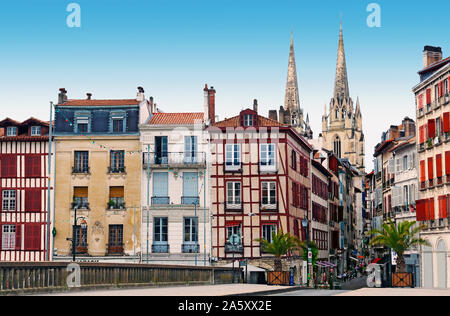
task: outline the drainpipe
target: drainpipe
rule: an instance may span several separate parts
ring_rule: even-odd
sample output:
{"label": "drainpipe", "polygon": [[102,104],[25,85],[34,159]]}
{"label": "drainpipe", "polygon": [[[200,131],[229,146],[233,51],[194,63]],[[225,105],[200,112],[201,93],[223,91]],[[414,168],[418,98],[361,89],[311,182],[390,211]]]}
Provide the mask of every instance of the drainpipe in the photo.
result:
{"label": "drainpipe", "polygon": [[52,254],[51,253],[52,243],[50,239],[50,211],[51,205],[50,201],[51,189],[51,173],[52,147],[53,117],[52,119],[53,113],[53,102],[50,102],[50,115],[49,132],[49,136],[48,159],[48,168],[47,172],[48,176],[47,187],[48,185],[47,194],[47,248],[46,261],[51,261]]}

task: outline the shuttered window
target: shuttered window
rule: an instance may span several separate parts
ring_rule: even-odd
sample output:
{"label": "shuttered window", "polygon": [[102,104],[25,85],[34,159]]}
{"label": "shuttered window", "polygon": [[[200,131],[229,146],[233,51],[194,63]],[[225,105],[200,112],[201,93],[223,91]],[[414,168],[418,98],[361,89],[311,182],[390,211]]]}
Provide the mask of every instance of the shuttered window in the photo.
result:
{"label": "shuttered window", "polygon": [[447,112],[443,113],[443,132],[445,133],[450,132],[450,112]]}
{"label": "shuttered window", "polygon": [[25,161],[25,177],[29,178],[36,177],[40,177],[41,175],[41,157],[39,156],[26,156]]}
{"label": "shuttered window", "polygon": [[0,158],[1,169],[1,177],[4,178],[8,178],[17,177],[17,160],[16,156],[11,155],[7,155]]}
{"label": "shuttered window", "polygon": [[426,92],[426,101],[427,105],[430,105],[431,103],[431,89],[427,89]]}
{"label": "shuttered window", "polygon": [[25,250],[40,250],[41,246],[41,224],[26,224],[25,227]]}
{"label": "shuttered window", "polygon": [[443,155],[439,154],[437,155],[436,156],[436,177],[438,178],[442,177],[442,156]]}
{"label": "shuttered window", "polygon": [[429,157],[428,160],[428,180],[432,180],[434,178],[433,167],[433,157]]}
{"label": "shuttered window", "polygon": [[442,219],[447,218],[447,197],[445,194],[444,196],[440,196],[438,197],[439,209],[439,218]]}
{"label": "shuttered window", "polygon": [[40,212],[41,210],[41,190],[29,190],[25,191],[25,212]]}
{"label": "shuttered window", "polygon": [[420,182],[424,182],[426,181],[425,166],[425,161],[423,160],[421,161],[420,162]]}
{"label": "shuttered window", "polygon": [[428,138],[434,138],[436,135],[436,124],[434,119],[430,119],[429,121],[428,119]]}
{"label": "shuttered window", "polygon": [[446,175],[450,175],[450,151],[446,151],[445,154],[445,165]]}

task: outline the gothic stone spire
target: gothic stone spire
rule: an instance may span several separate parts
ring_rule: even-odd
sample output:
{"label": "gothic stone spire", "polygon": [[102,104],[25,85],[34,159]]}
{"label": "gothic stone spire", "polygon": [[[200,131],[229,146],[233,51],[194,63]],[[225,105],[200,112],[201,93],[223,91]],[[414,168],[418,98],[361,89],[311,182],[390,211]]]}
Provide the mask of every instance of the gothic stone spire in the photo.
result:
{"label": "gothic stone spire", "polygon": [[295,59],[293,39],[293,33],[291,33],[290,51],[287,80],[285,100],[285,104],[284,106],[285,110],[291,110],[291,113],[295,112],[298,113],[300,112],[300,106],[299,97],[297,76]]}
{"label": "gothic stone spire", "polygon": [[336,72],[335,82],[334,99],[337,100],[342,100],[349,97],[349,92],[347,72],[343,36],[342,23],[341,21],[340,28],[339,41],[337,61]]}

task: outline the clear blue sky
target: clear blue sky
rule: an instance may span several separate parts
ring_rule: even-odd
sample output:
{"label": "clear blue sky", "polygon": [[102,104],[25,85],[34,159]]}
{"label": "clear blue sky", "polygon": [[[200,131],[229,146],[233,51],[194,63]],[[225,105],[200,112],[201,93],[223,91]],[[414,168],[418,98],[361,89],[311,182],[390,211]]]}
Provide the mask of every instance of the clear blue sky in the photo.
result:
{"label": "clear blue sky", "polygon": [[[291,29],[294,35],[301,104],[310,117],[316,137],[320,132],[324,105],[329,103],[333,90],[340,15],[343,15],[344,37],[351,94],[354,100],[360,96],[366,139],[367,168],[371,168],[373,148],[379,140],[381,132],[393,124],[399,124],[404,115],[415,118],[413,97],[411,89],[418,81],[417,71],[422,67],[422,51],[424,45],[442,46],[445,56],[450,56],[448,16],[450,5],[448,0],[435,1],[431,4],[425,1],[392,0],[374,1],[349,0],[342,1],[328,0],[317,1],[213,0],[72,0],[18,0],[1,2],[0,11],[0,77],[1,117],[7,116],[20,120],[33,116],[48,120],[48,102],[57,100],[58,88],[67,88],[69,98],[84,98],[87,91],[93,93],[93,98],[135,98],[136,86],[144,86],[147,97],[152,95],[161,108],[168,112],[183,111],[202,111],[204,83],[212,84],[217,90],[217,112],[221,119],[234,115],[242,108],[250,106],[254,98],[259,100],[261,114],[267,115],[268,110],[283,105]],[[66,24],[66,7],[73,1],[81,6],[81,28],[69,28]],[[366,23],[367,15],[366,7],[371,1],[381,5],[381,28],[369,28]]]}

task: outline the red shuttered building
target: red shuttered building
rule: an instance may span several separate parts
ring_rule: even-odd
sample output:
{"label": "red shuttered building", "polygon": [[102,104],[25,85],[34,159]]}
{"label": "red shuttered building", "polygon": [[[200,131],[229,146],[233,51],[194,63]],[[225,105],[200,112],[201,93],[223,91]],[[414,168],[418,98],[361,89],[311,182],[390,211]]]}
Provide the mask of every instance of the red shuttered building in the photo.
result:
{"label": "red shuttered building", "polygon": [[[0,227],[1,231],[0,238],[0,261],[46,261],[47,215],[48,171],[49,124],[34,118],[19,122],[8,118],[0,122],[0,204],[1,208]],[[53,198],[53,192],[49,195]]]}

